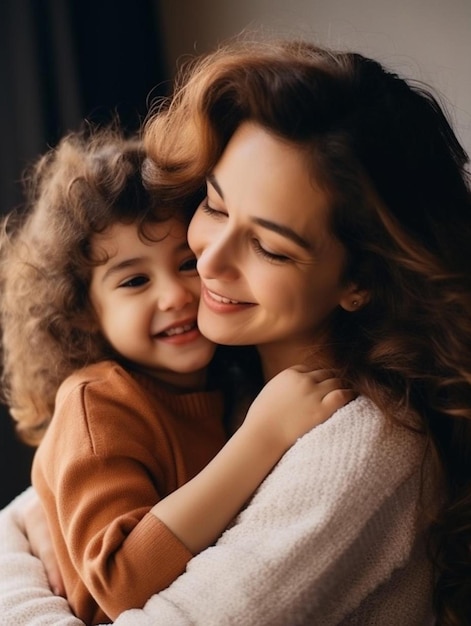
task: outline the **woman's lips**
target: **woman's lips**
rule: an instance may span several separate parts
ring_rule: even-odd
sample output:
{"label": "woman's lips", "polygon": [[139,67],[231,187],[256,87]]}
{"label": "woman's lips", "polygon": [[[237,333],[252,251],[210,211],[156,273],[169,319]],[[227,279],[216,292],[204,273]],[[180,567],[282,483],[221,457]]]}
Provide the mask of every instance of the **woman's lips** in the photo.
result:
{"label": "woman's lips", "polygon": [[202,289],[201,296],[206,306],[211,310],[218,313],[226,313],[239,311],[255,306],[255,304],[253,303],[235,300],[209,290],[203,284]]}

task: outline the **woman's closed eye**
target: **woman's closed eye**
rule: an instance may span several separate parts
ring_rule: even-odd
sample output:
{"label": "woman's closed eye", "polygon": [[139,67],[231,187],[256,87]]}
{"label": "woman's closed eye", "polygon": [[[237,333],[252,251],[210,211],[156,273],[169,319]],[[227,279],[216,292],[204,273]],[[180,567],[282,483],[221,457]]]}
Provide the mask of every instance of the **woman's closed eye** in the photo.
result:
{"label": "woman's closed eye", "polygon": [[[281,254],[277,254],[266,249],[262,246],[257,238],[253,238],[252,242],[255,252],[262,257],[267,260],[274,263],[285,263],[291,260],[288,256]],[[223,211],[215,209],[208,204],[208,197],[201,204],[200,206],[203,212],[215,219],[224,219],[229,216]]]}
{"label": "woman's closed eye", "polygon": [[291,260],[288,256],[271,252],[265,249],[260,243],[260,242],[257,238],[252,239],[252,244],[256,253],[263,258],[273,263],[286,263]]}
{"label": "woman's closed eye", "polygon": [[215,218],[218,219],[222,219],[228,216],[226,213],[220,210],[218,210],[212,207],[208,204],[208,198],[206,198],[201,204],[200,206],[203,212],[210,216]]}

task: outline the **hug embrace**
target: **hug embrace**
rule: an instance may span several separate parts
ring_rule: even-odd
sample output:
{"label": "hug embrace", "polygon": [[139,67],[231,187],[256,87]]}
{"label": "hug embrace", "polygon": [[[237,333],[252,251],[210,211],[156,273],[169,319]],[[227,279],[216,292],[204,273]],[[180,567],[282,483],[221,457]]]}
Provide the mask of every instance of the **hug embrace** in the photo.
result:
{"label": "hug embrace", "polygon": [[[466,155],[431,89],[407,81],[361,54],[329,50],[304,41],[231,42],[183,67],[172,97],[148,118],[136,147],[113,137],[114,149],[68,137],[35,172],[46,183],[31,194],[30,212],[4,226],[2,269],[5,389],[21,432],[42,432],[33,474],[39,502],[31,489],[1,512],[0,607],[11,623],[30,624],[33,615],[50,623],[178,624],[319,625],[464,625],[471,612],[471,208]],[[52,167],[72,142],[79,182],[64,188],[79,193],[72,216],[83,229],[80,263],[64,265],[81,295],[62,316],[66,299],[47,319],[30,290],[22,290],[24,319],[63,354],[61,318],[81,357],[55,370],[56,378],[38,388],[32,378],[22,392],[14,338],[18,280],[29,269],[48,279],[41,254],[32,262],[27,252],[51,217],[34,217],[45,189],[59,188],[41,167]],[[44,510],[72,614],[66,601],[48,589],[31,522]],[[102,425],[84,388],[112,407],[104,439],[96,435]],[[27,366],[44,382],[45,370],[39,339]],[[124,162],[120,188],[110,199],[110,179]],[[67,432],[68,442],[83,437],[87,444],[57,451]],[[84,214],[77,210],[91,191],[95,200]],[[200,437],[197,455],[183,432]],[[136,580],[123,605],[118,596]],[[99,183],[90,174],[104,167]],[[134,260],[148,264],[129,271]]]}

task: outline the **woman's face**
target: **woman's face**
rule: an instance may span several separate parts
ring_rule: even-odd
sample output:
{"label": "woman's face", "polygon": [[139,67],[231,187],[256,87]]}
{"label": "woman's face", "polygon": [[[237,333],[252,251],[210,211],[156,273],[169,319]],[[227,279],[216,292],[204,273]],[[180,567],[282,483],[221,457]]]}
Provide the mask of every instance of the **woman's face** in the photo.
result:
{"label": "woman's face", "polygon": [[342,244],[331,234],[329,226],[329,197],[311,178],[303,153],[293,144],[286,143],[255,124],[243,123],[233,136],[217,165],[208,177],[207,198],[198,208],[189,228],[188,241],[198,258],[198,269],[202,282],[202,294],[197,321],[203,334],[215,342],[231,345],[257,344],[267,377],[283,368],[305,360],[306,348],[318,347],[325,357],[329,316],[339,305],[350,310],[355,296],[355,285],[344,285],[341,279],[346,261],[346,253]]}

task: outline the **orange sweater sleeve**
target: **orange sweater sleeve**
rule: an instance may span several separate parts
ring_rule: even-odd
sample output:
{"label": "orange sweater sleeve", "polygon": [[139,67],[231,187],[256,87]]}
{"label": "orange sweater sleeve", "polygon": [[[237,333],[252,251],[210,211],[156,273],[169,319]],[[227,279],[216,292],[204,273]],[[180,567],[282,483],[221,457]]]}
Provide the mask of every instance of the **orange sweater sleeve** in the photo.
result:
{"label": "orange sweater sleeve", "polygon": [[178,474],[182,475],[182,464],[171,428],[167,408],[162,405],[158,415],[134,381],[113,372],[109,376],[84,384],[69,384],[59,393],[55,416],[35,458],[33,470],[34,483],[44,503],[60,564],[65,580],[68,599],[75,613],[87,623],[99,623],[107,616],[114,619],[124,610],[133,607],[141,607],[151,595],[165,588],[184,571],[186,564],[192,555],[161,521],[148,511],[162,497],[179,486]]}

